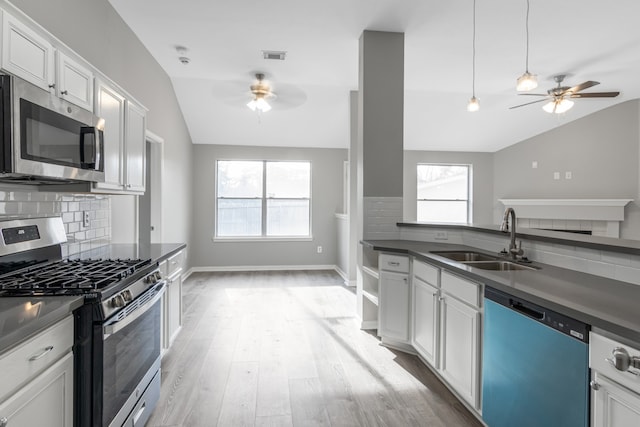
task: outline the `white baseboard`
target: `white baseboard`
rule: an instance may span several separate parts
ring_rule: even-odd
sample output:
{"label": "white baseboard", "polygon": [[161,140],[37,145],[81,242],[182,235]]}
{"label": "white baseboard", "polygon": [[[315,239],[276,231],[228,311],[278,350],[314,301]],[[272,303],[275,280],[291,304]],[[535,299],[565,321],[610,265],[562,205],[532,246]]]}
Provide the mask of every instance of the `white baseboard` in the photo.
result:
{"label": "white baseboard", "polygon": [[361,321],[360,328],[360,329],[364,330],[368,330],[377,329],[378,327],[378,321],[376,320],[371,320],[367,321]]}
{"label": "white baseboard", "polygon": [[183,274],[182,279],[183,282],[189,278],[190,276],[194,271],[194,269],[193,268],[189,268],[186,272],[187,273]]}
{"label": "white baseboard", "polygon": [[276,265],[278,266],[271,265],[263,266],[210,266],[192,267],[189,272],[221,272],[244,271],[277,271],[320,270],[333,270],[338,271],[336,265]]}

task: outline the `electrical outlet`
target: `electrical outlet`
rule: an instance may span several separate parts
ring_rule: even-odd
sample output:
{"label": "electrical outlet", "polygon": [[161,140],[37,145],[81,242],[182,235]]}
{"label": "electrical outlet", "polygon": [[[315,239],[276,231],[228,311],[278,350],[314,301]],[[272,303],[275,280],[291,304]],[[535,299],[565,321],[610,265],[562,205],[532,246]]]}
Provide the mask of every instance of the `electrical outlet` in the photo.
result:
{"label": "electrical outlet", "polygon": [[83,211],[83,226],[84,228],[88,228],[90,225],[90,212],[88,211]]}
{"label": "electrical outlet", "polygon": [[536,161],[532,161],[532,168],[534,169],[538,168],[538,162]]}
{"label": "electrical outlet", "polygon": [[436,231],[435,235],[435,239],[438,240],[446,240],[448,239],[448,235],[446,231]]}
{"label": "electrical outlet", "polygon": [[567,171],[566,173],[565,171],[565,179],[569,180],[572,179],[572,173],[571,171]]}
{"label": "electrical outlet", "polygon": [[560,172],[554,172],[553,177],[554,180],[559,180],[560,178]]}
{"label": "electrical outlet", "polygon": [[317,253],[320,254],[323,252],[323,247],[321,246],[317,246]]}

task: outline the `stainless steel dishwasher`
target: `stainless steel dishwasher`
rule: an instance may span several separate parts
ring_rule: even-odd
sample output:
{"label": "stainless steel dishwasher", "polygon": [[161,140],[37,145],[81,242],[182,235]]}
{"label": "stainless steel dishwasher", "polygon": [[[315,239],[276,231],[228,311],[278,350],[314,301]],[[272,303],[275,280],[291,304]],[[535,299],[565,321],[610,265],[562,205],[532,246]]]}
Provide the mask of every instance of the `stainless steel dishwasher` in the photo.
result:
{"label": "stainless steel dishwasher", "polygon": [[482,384],[482,418],[489,427],[539,427],[543,426],[584,427],[589,426],[589,410],[588,325],[527,301],[487,287],[485,291]]}

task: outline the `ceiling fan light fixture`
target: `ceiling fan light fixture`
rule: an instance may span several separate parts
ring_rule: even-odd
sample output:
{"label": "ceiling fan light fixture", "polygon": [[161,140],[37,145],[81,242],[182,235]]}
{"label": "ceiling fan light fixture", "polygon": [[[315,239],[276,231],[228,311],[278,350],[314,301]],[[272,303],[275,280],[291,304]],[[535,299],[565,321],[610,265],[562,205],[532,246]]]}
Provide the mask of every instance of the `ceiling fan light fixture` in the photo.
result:
{"label": "ceiling fan light fixture", "polygon": [[538,87],[537,75],[532,74],[527,71],[517,79],[517,84],[516,88],[518,92],[528,91],[532,90]]}
{"label": "ceiling fan light fixture", "polygon": [[264,113],[270,111],[272,107],[270,106],[266,100],[262,97],[256,97],[248,103],[247,102],[247,107],[249,107],[252,111],[256,111]]}
{"label": "ceiling fan light fixture", "polygon": [[574,106],[574,102],[568,99],[562,98],[563,99],[558,99],[551,101],[543,106],[542,109],[548,113],[562,114],[566,112]]}
{"label": "ceiling fan light fixture", "polygon": [[472,96],[467,105],[467,111],[471,112],[475,112],[479,110],[480,106],[479,101],[479,99],[474,96]]}

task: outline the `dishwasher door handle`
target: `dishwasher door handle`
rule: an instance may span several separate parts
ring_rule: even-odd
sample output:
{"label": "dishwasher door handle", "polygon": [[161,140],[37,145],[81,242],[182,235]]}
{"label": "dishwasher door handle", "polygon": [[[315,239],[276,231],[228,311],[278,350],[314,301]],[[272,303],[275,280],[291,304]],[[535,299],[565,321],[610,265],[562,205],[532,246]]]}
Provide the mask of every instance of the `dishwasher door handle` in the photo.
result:
{"label": "dishwasher door handle", "polygon": [[510,299],[509,303],[510,307],[514,310],[524,314],[532,318],[539,320],[543,320],[545,316],[544,312],[539,311],[526,306],[519,302]]}

